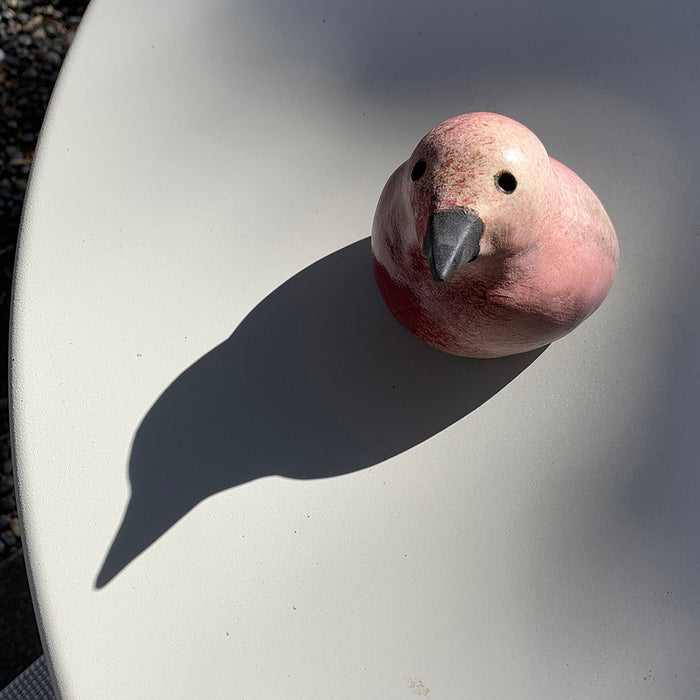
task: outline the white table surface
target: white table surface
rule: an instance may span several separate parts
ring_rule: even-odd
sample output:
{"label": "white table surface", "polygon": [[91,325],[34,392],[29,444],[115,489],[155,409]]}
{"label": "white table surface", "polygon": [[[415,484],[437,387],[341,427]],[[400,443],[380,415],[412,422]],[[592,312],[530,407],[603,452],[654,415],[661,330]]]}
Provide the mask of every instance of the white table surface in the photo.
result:
{"label": "white table surface", "polygon": [[[11,348],[13,438],[25,548],[49,667],[61,698],[453,698],[457,699],[696,698],[700,696],[699,190],[700,56],[698,4],[586,3],[451,2],[181,1],[93,0],[59,80],[36,155],[18,249]],[[451,115],[478,110],[500,111],[530,126],[552,155],[579,173],[599,195],[617,228],[622,262],[614,289],[600,310],[574,333],[539,354],[490,362],[455,359],[422,346],[389,318],[373,286],[367,240],[376,201],[386,179],[428,129]]]}

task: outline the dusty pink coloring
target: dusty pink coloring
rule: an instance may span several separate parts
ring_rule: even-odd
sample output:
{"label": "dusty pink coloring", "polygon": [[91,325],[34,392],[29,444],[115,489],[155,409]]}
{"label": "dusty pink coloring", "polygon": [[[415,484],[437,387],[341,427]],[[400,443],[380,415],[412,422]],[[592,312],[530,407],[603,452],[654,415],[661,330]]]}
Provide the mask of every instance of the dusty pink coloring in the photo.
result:
{"label": "dusty pink coloring", "polygon": [[[426,134],[410,158],[395,171],[386,184],[377,207],[372,232],[373,265],[379,289],[391,312],[410,332],[442,351],[470,357],[496,357],[527,351],[550,343],[575,328],[601,304],[613,284],[618,265],[619,251],[614,228],[598,198],[576,174],[549,156],[536,136],[524,126],[504,116],[487,113],[471,113],[449,119]],[[430,216],[447,210],[475,212],[483,222],[478,258],[462,265],[443,282],[433,279],[423,246]],[[511,173],[518,185],[508,194],[498,187],[498,176],[502,173]],[[425,162],[425,173],[414,182],[411,175],[418,160]]]}

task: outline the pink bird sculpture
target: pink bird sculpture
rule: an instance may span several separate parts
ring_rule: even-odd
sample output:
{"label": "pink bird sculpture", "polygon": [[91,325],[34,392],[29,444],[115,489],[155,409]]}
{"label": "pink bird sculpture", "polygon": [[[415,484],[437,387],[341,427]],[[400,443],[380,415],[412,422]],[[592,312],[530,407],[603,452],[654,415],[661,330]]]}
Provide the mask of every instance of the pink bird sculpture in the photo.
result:
{"label": "pink bird sculpture", "polygon": [[388,308],[401,324],[426,343],[451,354],[480,358],[505,356],[538,348],[560,338],[587,318],[602,302],[611,288],[618,267],[619,249],[613,225],[596,195],[574,172],[550,157],[534,133],[514,120],[493,113],[471,113],[448,119],[423,137],[410,158],[392,174],[381,193],[372,228],[372,254],[375,279]]}

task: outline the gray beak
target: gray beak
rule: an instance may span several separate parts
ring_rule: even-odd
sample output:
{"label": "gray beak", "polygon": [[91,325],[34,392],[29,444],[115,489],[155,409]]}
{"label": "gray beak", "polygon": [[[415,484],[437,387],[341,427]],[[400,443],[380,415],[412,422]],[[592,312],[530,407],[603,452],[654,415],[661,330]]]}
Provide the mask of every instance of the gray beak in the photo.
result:
{"label": "gray beak", "polygon": [[444,281],[463,265],[476,259],[480,249],[480,241],[484,228],[483,222],[477,214],[469,210],[447,210],[434,213],[430,216],[424,241],[423,248],[429,264],[433,279],[440,282]]}

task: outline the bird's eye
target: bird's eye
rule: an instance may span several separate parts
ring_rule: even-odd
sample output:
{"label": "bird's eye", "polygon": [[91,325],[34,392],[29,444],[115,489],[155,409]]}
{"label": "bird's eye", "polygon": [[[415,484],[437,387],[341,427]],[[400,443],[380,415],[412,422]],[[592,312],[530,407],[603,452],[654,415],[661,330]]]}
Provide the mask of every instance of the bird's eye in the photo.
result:
{"label": "bird's eye", "polygon": [[496,175],[494,179],[497,187],[500,191],[506,194],[512,194],[518,185],[516,179],[510,172],[504,171]]}
{"label": "bird's eye", "polygon": [[425,160],[421,159],[416,162],[412,170],[411,174],[411,178],[414,182],[420,179],[426,171],[427,165]]}

